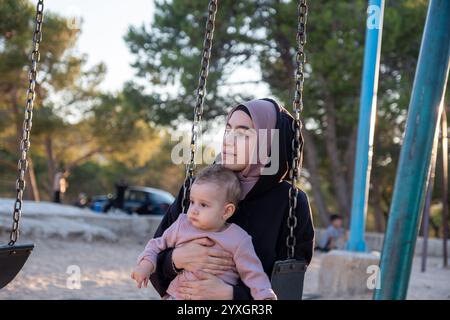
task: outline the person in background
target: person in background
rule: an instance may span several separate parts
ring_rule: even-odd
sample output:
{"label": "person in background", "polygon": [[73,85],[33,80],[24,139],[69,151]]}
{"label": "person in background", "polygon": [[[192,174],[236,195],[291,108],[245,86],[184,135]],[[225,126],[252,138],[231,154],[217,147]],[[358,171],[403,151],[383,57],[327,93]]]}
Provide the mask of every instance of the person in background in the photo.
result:
{"label": "person in background", "polygon": [[116,191],[116,195],[114,200],[114,204],[113,206],[118,209],[123,209],[124,205],[124,200],[125,192],[128,187],[128,184],[124,178],[120,178],[120,179],[115,185]]}
{"label": "person in background", "polygon": [[83,193],[79,193],[78,198],[74,205],[77,207],[82,208],[84,208],[88,206],[88,199],[85,193],[81,192]]}
{"label": "person in background", "polygon": [[61,199],[62,195],[66,192],[68,186],[66,178],[66,174],[64,170],[60,170],[55,174],[53,184],[53,193],[54,197],[53,198],[53,202],[57,203],[61,203]]}
{"label": "person in background", "polygon": [[342,226],[343,220],[341,216],[337,214],[330,215],[330,224],[324,233],[318,245],[315,249],[320,251],[327,252],[334,249],[344,249],[345,243],[347,239],[347,235],[345,230]]}

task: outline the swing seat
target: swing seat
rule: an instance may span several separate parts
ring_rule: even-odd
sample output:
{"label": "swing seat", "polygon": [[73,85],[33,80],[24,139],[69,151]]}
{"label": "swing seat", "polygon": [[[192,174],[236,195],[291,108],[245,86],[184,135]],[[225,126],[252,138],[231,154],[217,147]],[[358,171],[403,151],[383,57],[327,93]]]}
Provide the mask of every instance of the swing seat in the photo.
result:
{"label": "swing seat", "polygon": [[304,276],[307,269],[307,263],[303,260],[287,259],[289,260],[276,261],[272,272],[271,281],[272,287],[274,291],[277,296],[278,300],[302,300],[304,279]]}
{"label": "swing seat", "polygon": [[27,260],[30,254],[34,247],[34,244],[23,244],[19,245],[0,245],[0,289],[4,287],[13,280],[20,271]]}

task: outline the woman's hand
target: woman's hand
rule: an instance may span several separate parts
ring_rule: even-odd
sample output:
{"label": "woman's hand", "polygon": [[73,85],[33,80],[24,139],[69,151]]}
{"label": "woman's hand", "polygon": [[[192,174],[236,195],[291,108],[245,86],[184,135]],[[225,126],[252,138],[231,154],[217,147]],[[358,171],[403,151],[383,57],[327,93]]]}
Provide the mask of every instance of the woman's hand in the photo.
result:
{"label": "woman's hand", "polygon": [[183,279],[180,281],[180,285],[177,289],[177,294],[181,296],[186,300],[233,300],[233,287],[222,280],[216,276],[202,271],[195,272],[195,273],[199,280],[187,280]]}
{"label": "woman's hand", "polygon": [[181,246],[174,249],[172,255],[173,262],[176,268],[180,269],[184,269],[191,272],[202,271],[217,275],[221,274],[225,271],[234,267],[234,263],[232,259],[232,255],[223,249],[213,248],[214,242],[208,238],[200,238],[185,243]]}

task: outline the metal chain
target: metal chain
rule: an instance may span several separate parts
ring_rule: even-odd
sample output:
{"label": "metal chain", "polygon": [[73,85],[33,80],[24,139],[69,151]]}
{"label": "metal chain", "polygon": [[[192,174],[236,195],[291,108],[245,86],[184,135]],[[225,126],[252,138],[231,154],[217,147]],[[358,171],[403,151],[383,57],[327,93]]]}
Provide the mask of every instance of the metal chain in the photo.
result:
{"label": "metal chain", "polygon": [[287,222],[289,230],[289,235],[287,236],[286,243],[288,251],[288,259],[293,259],[294,257],[296,241],[294,230],[297,225],[297,218],[295,214],[297,203],[298,190],[296,187],[296,183],[300,176],[302,162],[303,140],[301,132],[302,128],[302,123],[300,119],[300,115],[303,109],[303,91],[305,58],[304,47],[306,43],[306,34],[307,12],[308,10],[306,0],[300,0],[298,6],[298,27],[296,39],[297,43],[296,65],[295,82],[296,83],[295,94],[293,105],[294,120],[292,123],[292,129],[294,133],[294,137],[292,141],[292,162],[290,171],[291,185],[289,192],[289,214]]}
{"label": "metal chain", "polygon": [[15,244],[19,237],[19,221],[22,213],[23,197],[24,190],[26,185],[25,178],[28,166],[28,162],[27,158],[30,147],[30,134],[32,125],[33,107],[35,96],[35,89],[37,73],[37,66],[40,59],[39,45],[42,39],[42,33],[43,11],[44,7],[43,0],[39,0],[36,7],[35,30],[33,36],[33,49],[30,56],[31,63],[28,78],[29,81],[26,100],[25,115],[25,119],[23,123],[22,137],[20,143],[20,158],[18,162],[18,177],[16,181],[16,197],[13,214],[13,223],[11,231],[9,245],[11,246]]}
{"label": "metal chain", "polygon": [[215,23],[215,18],[217,10],[217,0],[210,0],[208,7],[208,16],[206,24],[206,30],[204,38],[202,59],[197,92],[197,99],[194,111],[194,118],[192,126],[190,149],[190,160],[186,167],[186,177],[183,186],[182,213],[186,210],[189,198],[189,193],[193,178],[195,167],[195,155],[198,135],[200,134],[200,123],[202,118],[204,98],[206,94],[206,85],[209,67],[209,63],[211,55],[212,42],[214,33]]}

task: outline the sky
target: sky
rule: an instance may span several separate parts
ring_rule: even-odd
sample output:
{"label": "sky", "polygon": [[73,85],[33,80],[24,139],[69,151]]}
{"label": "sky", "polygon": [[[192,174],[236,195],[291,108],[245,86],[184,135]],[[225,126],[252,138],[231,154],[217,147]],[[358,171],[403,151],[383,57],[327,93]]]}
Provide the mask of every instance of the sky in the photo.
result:
{"label": "sky", "polygon": [[[44,10],[55,12],[67,17],[76,17],[74,27],[78,21],[82,21],[81,26],[81,33],[77,46],[78,52],[88,54],[88,67],[103,61],[107,67],[107,75],[100,88],[109,91],[119,91],[123,83],[133,78],[135,72],[130,65],[134,59],[123,39],[130,25],[141,26],[144,22],[147,26],[153,22],[154,4],[152,0],[46,0]],[[259,70],[250,70],[246,68],[239,68],[229,77],[228,82],[239,82],[251,80],[257,80],[261,78]],[[239,85],[225,88],[232,91],[243,90],[263,96],[267,96],[269,92],[267,86],[259,84],[251,84],[247,85]],[[203,31],[199,34],[203,36]]]}
{"label": "sky", "polygon": [[81,29],[81,34],[77,46],[78,52],[88,54],[88,67],[103,61],[107,67],[107,75],[104,82],[101,86],[102,89],[113,91],[119,90],[124,82],[131,79],[134,74],[134,70],[130,67],[133,57],[130,53],[123,39],[130,25],[140,26],[143,22],[148,25],[152,22],[154,8],[152,0],[130,0],[126,1],[112,0],[46,0],[44,10],[55,12],[65,16],[78,17],[75,22],[82,20]]}

